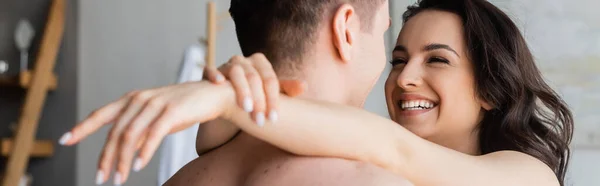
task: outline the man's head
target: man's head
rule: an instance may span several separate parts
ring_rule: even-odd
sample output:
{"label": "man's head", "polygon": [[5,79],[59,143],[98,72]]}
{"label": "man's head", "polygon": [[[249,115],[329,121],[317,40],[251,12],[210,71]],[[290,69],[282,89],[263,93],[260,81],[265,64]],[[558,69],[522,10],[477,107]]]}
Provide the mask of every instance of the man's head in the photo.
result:
{"label": "man's head", "polygon": [[[243,54],[248,56],[261,51],[272,63],[279,76],[301,76],[309,82],[309,92],[318,91],[322,98],[334,101],[356,104],[361,104],[384,68],[385,64],[384,33],[389,26],[388,0],[232,0],[230,11],[236,26],[237,35]],[[322,94],[326,92],[337,93],[335,101]],[[316,83],[328,83],[328,90],[321,89]],[[310,82],[318,78],[325,81]]]}

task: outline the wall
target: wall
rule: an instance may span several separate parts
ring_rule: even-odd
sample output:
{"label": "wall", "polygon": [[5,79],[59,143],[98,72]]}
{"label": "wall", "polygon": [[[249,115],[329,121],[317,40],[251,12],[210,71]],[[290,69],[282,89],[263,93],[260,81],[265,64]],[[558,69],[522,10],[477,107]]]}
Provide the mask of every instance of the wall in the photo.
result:
{"label": "wall", "polygon": [[[84,119],[91,111],[120,97],[129,91],[166,85],[175,82],[176,75],[184,48],[205,35],[206,11],[206,0],[173,0],[169,1],[155,0],[102,1],[86,0],[80,2],[79,67],[80,81],[79,79],[78,119]],[[79,145],[77,155],[78,185],[90,185],[94,183],[98,156],[102,147],[109,128],[105,128],[96,133]],[[217,62],[222,63],[235,54],[240,54],[235,35],[232,21],[226,20],[219,25],[222,29],[218,38],[218,51]],[[158,159],[156,154],[149,166],[139,173],[133,173],[126,185],[156,185]],[[219,12],[225,12],[229,6],[229,1],[217,1]]]}
{"label": "wall", "polygon": [[509,14],[520,27],[525,36],[541,70],[548,81],[563,97],[568,104],[575,117],[575,132],[572,145],[573,153],[567,179],[569,184],[580,186],[591,186],[600,185],[600,177],[597,176],[600,171],[600,121],[600,117],[597,113],[596,104],[600,102],[600,45],[600,14],[591,7],[600,7],[600,2],[592,0],[579,0],[575,1],[559,0],[536,0],[522,1],[513,0],[509,1],[492,1],[498,6]]}
{"label": "wall", "polygon": [[[77,1],[68,1],[66,9],[66,21],[64,37],[63,41],[54,71],[57,75],[59,84],[57,90],[50,92],[45,102],[36,136],[37,139],[57,141],[60,136],[72,126],[76,121],[77,103],[76,105],[77,89]],[[21,18],[26,18],[30,20],[37,33],[30,51],[30,67],[33,66],[47,17],[50,0],[30,0],[26,1],[14,0],[2,0],[0,4],[0,60],[6,60],[11,64],[9,74],[16,74],[19,60],[19,53],[14,44],[13,36],[17,21]],[[52,185],[59,185],[70,186],[75,185],[75,163],[76,149],[55,146],[55,155],[49,158],[37,159],[31,159],[27,171],[33,175],[33,186]],[[22,88],[0,86],[0,137],[5,138],[13,135],[9,128],[9,124],[17,121],[24,100],[25,92]],[[1,169],[5,168],[5,158],[2,159]]]}
{"label": "wall", "polygon": [[[368,111],[372,112],[381,116],[389,118],[385,97],[384,86],[391,68],[391,65],[387,65],[389,60],[391,59],[391,52],[395,45],[398,32],[393,31],[396,25],[397,24],[393,23],[389,30],[385,33],[386,43],[386,56],[387,58],[385,62],[386,64],[385,68],[382,73],[377,83],[373,88],[365,103],[364,108]],[[390,16],[394,18],[393,6],[399,2],[392,0],[390,2]]]}
{"label": "wall", "polygon": [[[567,185],[584,186],[593,186],[600,185],[600,178],[598,174],[600,170],[600,120],[596,106],[600,101],[600,52],[600,14],[594,8],[600,6],[600,2],[593,0],[579,0],[575,1],[559,0],[530,0],[526,1],[512,0],[492,0],[491,2],[503,10],[513,19],[523,32],[541,70],[547,80],[563,97],[575,115],[575,134],[572,146],[573,154],[571,160],[567,177]],[[404,0],[400,1],[393,1],[393,17],[395,25],[394,30],[397,34],[401,27],[401,13],[406,10],[406,6],[415,2],[415,0]]]}

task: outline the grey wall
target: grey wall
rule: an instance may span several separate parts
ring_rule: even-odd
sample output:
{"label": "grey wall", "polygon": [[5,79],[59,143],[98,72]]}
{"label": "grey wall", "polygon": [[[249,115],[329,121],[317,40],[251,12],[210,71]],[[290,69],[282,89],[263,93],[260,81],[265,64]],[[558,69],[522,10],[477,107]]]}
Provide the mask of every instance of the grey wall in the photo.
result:
{"label": "grey wall", "polygon": [[[76,122],[77,106],[76,102],[77,92],[77,16],[77,1],[68,1],[69,3],[66,8],[66,25],[63,42],[55,69],[59,84],[58,89],[49,93],[42,113],[36,138],[55,141]],[[2,0],[0,4],[0,60],[8,60],[12,68],[18,66],[19,54],[14,45],[13,32],[18,20],[23,17],[31,21],[37,33],[30,56],[32,67],[33,65],[47,16],[50,0],[30,0],[26,1],[14,0]],[[62,148],[56,145],[54,157],[39,159],[31,159],[27,171],[33,175],[35,186],[58,185],[75,185],[75,158],[76,148]],[[19,116],[25,93],[22,88],[12,87],[0,87],[0,137],[4,138],[12,135],[8,128],[9,123],[16,122]],[[5,159],[2,159],[1,169],[5,168]],[[15,75],[17,69],[13,68],[9,73]]]}
{"label": "grey wall", "polygon": [[[79,6],[80,10],[79,61],[79,78],[78,119],[82,119],[95,109],[117,99],[127,92],[137,89],[142,89],[165,85],[175,82],[176,75],[184,48],[205,35],[206,0],[173,0],[169,1],[155,0],[130,0],[126,1],[110,0],[105,1],[87,0],[81,0]],[[94,183],[97,161],[109,128],[105,128],[93,135],[78,146],[77,157],[78,185],[90,185]],[[234,54],[240,54],[234,32],[232,21],[227,20],[219,25],[222,29],[218,38],[218,51],[217,62],[223,62]],[[148,167],[141,172],[132,174],[131,178],[126,185],[156,185],[157,179],[157,154]],[[229,8],[229,1],[217,1],[219,11],[224,12]]]}

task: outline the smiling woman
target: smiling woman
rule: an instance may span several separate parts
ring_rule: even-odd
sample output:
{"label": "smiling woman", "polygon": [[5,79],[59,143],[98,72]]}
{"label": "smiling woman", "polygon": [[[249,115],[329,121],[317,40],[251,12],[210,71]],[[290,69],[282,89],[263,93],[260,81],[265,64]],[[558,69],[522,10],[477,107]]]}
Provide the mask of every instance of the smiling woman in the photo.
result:
{"label": "smiling woman", "polygon": [[[229,167],[237,175],[244,175],[243,171],[255,172],[257,166],[242,168],[241,163],[264,163],[266,159],[278,159],[256,153],[253,145],[239,145],[243,142],[250,144],[254,137],[296,155],[341,158],[371,163],[419,185],[559,185],[564,183],[564,176],[570,152],[568,145],[571,138],[573,122],[570,112],[559,96],[545,83],[519,30],[508,16],[487,1],[481,0],[446,1],[442,0],[423,0],[408,9],[403,18],[405,23],[398,37],[392,61],[393,69],[389,74],[385,89],[387,103],[392,120],[376,116],[358,108],[360,102],[359,95],[365,95],[368,82],[373,80],[378,66],[383,67],[384,61],[364,54],[369,53],[375,56],[381,52],[371,49],[351,55],[350,51],[360,49],[359,43],[381,42],[379,35],[359,31],[357,26],[344,26],[355,10],[349,5],[343,5],[334,16],[332,30],[321,32],[335,35],[323,38],[327,43],[318,45],[335,52],[325,60],[312,64],[328,76],[311,85],[332,86],[325,81],[338,78],[342,84],[358,85],[335,93],[336,99],[318,101],[314,99],[280,97],[273,66],[268,60],[268,55],[256,54],[247,57],[235,56],[222,71],[231,83],[217,84],[199,82],[134,92],[102,108],[71,131],[74,137],[65,143],[72,146],[110,120],[118,120],[104,150],[109,154],[100,164],[104,170],[109,170],[114,156],[118,154],[119,173],[128,173],[136,144],[144,142],[138,159],[147,162],[164,135],[190,126],[193,122],[204,122],[218,118],[229,121],[244,133],[230,143],[245,148],[248,158],[231,158],[240,154],[226,149],[240,149],[230,145],[216,150],[230,156],[230,161],[217,162],[216,154],[204,156],[206,161],[214,166]],[[226,175],[231,185],[239,184],[225,168],[218,171],[209,168],[202,181],[211,181],[216,176]],[[265,121],[265,111],[246,106],[246,100],[255,105],[269,103],[269,120]],[[377,33],[384,34],[383,20],[389,19],[379,11]],[[263,91],[276,98],[265,101]],[[357,98],[346,96],[348,101],[339,101],[339,97],[351,94]],[[217,69],[211,69],[211,74],[218,74]],[[249,180],[247,176],[241,176],[239,180]],[[360,71],[362,76],[350,76]],[[173,180],[187,180],[179,177]]]}
{"label": "smiling woman", "polygon": [[[393,67],[386,84],[387,103],[392,120],[401,125],[397,130],[386,122],[354,111],[329,105],[340,112],[310,107],[294,106],[295,113],[297,122],[285,120],[289,115],[282,114],[282,119],[293,124],[274,127],[266,132],[245,125],[243,119],[231,118],[245,131],[288,151],[302,155],[329,156],[361,160],[374,163],[406,177],[416,185],[482,185],[486,184],[511,185],[552,185],[563,184],[570,151],[568,145],[571,139],[573,123],[572,117],[564,102],[544,81],[523,38],[518,29],[508,16],[487,1],[471,0],[449,2],[432,0],[423,0],[416,6],[410,7],[404,17],[405,24],[398,38],[391,63]],[[351,140],[366,134],[371,134],[371,139]],[[303,137],[294,138],[297,132],[303,132]],[[353,147],[343,146],[343,141],[351,143]],[[338,120],[321,119],[320,118],[338,118]],[[346,129],[339,132],[336,127]],[[533,176],[540,180],[529,180]],[[319,114],[304,113],[311,111]]]}
{"label": "smiling woman", "polygon": [[[394,68],[390,74],[386,88],[389,105],[402,105],[398,107],[389,107],[392,119],[419,136],[446,147],[472,155],[485,154],[501,150],[513,150],[522,152],[539,159],[555,170],[557,176],[561,182],[564,178],[569,152],[568,144],[571,138],[573,121],[571,114],[564,103],[544,81],[534,62],[533,57],[515,24],[502,12],[489,3],[481,1],[464,1],[464,3],[445,3],[433,1],[420,1],[419,6],[411,7],[404,15],[405,26],[399,36],[397,46],[393,54],[392,64]],[[416,98],[410,98],[410,94],[418,94],[440,104],[426,114],[414,114],[409,118],[403,104]],[[544,105],[537,105],[536,100],[541,101]],[[542,111],[545,107],[549,109],[550,113]]]}

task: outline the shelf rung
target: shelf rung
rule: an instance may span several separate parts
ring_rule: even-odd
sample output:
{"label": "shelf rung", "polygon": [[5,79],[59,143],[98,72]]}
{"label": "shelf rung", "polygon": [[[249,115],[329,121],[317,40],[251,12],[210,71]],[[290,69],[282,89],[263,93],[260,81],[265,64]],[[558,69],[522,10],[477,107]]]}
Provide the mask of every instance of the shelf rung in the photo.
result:
{"label": "shelf rung", "polygon": [[[32,75],[31,71],[25,71],[20,74],[20,80],[19,85],[24,88],[29,88],[32,79]],[[48,85],[50,90],[55,90],[57,87],[57,78],[55,74],[52,74],[50,77],[49,81],[49,85]]]}
{"label": "shelf rung", "polygon": [[[32,78],[32,72],[30,71],[23,71],[16,76],[10,77],[0,77],[0,86],[5,85],[15,86],[19,86],[26,89],[30,87],[30,85]],[[57,88],[58,82],[56,74],[52,74],[50,79],[49,77],[49,85],[48,89],[50,90],[54,90]]]}
{"label": "shelf rung", "polygon": [[[52,141],[46,140],[36,140],[33,145],[30,154],[31,157],[41,158],[42,157],[50,157],[53,155],[54,151],[54,145]],[[15,142],[11,139],[2,139],[1,142],[0,146],[1,150],[1,156],[6,157],[10,155],[13,149],[14,143]]]}

